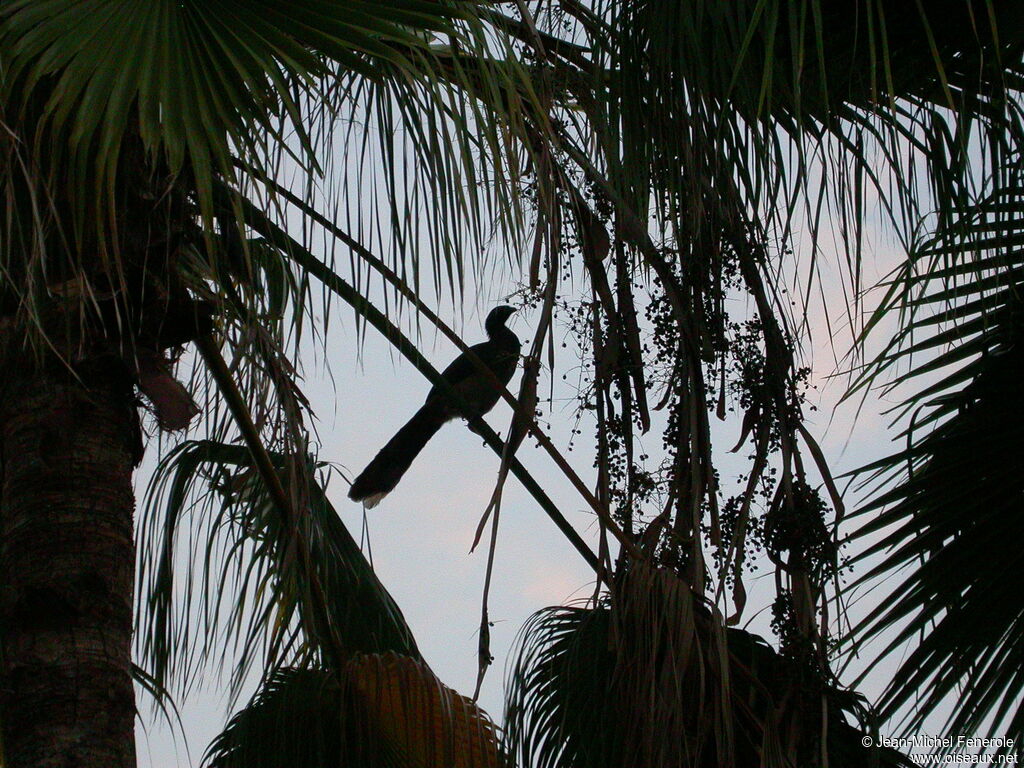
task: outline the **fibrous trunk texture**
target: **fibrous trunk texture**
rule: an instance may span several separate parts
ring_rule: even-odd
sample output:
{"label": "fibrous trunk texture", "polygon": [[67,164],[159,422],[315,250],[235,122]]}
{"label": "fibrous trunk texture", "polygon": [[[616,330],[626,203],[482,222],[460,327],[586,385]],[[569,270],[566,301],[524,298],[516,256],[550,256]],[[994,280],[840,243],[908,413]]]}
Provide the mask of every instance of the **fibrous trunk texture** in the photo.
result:
{"label": "fibrous trunk texture", "polygon": [[134,724],[135,707],[131,676],[132,598],[134,566],[132,473],[138,446],[138,417],[129,386],[112,366],[93,365],[76,376],[9,364],[0,369],[0,720],[3,768],[124,768],[135,765]]}

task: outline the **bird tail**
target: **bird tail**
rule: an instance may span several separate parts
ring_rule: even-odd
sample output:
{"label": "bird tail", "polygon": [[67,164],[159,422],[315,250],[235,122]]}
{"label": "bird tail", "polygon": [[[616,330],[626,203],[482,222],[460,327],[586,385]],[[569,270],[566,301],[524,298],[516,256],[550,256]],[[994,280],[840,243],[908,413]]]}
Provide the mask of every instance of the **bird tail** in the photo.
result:
{"label": "bird tail", "polygon": [[394,489],[415,458],[427,443],[447,420],[445,411],[437,402],[426,404],[389,440],[352,484],[348,495],[351,500],[363,502],[366,507],[372,508]]}

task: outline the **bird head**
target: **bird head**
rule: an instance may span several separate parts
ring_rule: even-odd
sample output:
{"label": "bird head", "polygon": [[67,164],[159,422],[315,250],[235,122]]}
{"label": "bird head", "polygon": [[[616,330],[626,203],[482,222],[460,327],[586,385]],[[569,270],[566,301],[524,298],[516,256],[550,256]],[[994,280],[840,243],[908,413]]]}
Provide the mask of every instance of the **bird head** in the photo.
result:
{"label": "bird head", "polygon": [[505,323],[510,316],[516,312],[516,308],[506,305],[500,305],[491,310],[486,319],[485,324],[485,329],[489,337],[493,336],[501,329],[505,328]]}

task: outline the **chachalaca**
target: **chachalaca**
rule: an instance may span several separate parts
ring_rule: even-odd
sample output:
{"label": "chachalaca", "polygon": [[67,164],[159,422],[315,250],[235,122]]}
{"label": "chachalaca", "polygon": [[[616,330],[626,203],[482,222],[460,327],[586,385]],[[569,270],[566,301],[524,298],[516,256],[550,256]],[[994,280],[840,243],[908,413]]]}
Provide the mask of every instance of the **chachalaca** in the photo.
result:
{"label": "chachalaca", "polygon": [[[464,414],[462,405],[454,403],[444,389],[436,385],[429,392],[424,404],[378,453],[352,484],[349,493],[350,498],[372,508],[394,489],[417,455],[444,423]],[[469,348],[503,385],[507,385],[515,371],[519,361],[520,341],[504,323],[515,310],[509,306],[498,306],[490,312],[484,323],[488,340]],[[490,411],[498,401],[500,394],[493,381],[465,351],[457,357],[441,374],[444,380],[461,398],[473,414],[480,416]]]}

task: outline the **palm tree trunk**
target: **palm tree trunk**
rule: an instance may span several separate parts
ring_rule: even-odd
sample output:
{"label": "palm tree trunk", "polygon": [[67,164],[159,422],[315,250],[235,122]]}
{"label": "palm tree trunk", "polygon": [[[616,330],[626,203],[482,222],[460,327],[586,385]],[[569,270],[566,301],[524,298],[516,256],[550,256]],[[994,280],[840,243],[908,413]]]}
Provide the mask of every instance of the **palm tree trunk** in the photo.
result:
{"label": "palm tree trunk", "polygon": [[76,372],[80,378],[7,363],[0,375],[0,725],[3,768],[123,768],[135,765],[133,688],[130,675],[134,568],[132,470],[138,456],[139,424],[130,386],[118,366],[94,364]]}

